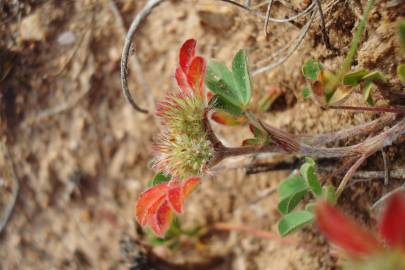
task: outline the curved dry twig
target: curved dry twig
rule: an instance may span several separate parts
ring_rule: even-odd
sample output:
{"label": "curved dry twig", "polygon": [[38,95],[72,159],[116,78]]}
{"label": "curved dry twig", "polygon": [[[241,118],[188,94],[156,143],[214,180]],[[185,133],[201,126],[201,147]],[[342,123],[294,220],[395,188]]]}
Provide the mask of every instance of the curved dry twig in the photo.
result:
{"label": "curved dry twig", "polygon": [[20,188],[18,177],[17,175],[15,166],[10,153],[9,150],[4,142],[1,142],[0,144],[2,152],[4,153],[6,161],[8,161],[11,173],[10,174],[13,181],[13,186],[12,190],[11,199],[7,205],[2,216],[0,220],[0,234],[3,232],[9,222],[13,212],[14,211],[18,196]]}
{"label": "curved dry twig", "polygon": [[123,93],[125,97],[132,107],[137,111],[144,113],[148,113],[148,110],[142,108],[137,105],[132,96],[128,87],[127,72],[128,61],[129,55],[131,50],[132,40],[138,28],[141,23],[150,13],[153,9],[165,0],[149,0],[145,5],[143,9],[139,12],[131,24],[131,25],[126,36],[122,54],[121,63],[121,80]]}

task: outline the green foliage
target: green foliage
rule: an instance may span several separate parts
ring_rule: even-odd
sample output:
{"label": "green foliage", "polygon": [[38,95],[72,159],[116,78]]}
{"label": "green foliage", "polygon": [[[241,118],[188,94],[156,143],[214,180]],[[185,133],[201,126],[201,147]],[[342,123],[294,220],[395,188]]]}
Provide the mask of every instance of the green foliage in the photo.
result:
{"label": "green foliage", "polygon": [[[329,71],[324,69],[321,63],[314,60],[310,60],[305,62],[302,70],[305,78],[311,82],[311,87],[306,87],[304,94],[305,97],[309,96],[310,90],[314,93],[316,98],[325,105],[333,104],[341,101],[351,93],[354,87],[362,83],[374,82],[378,80],[385,80],[383,76],[379,71],[371,72],[365,69],[361,69],[353,71],[350,70],[352,63],[357,51],[366,27],[368,17],[371,10],[374,5],[374,0],[368,0],[363,16],[358,26],[352,41],[349,51],[340,67],[337,71]],[[366,86],[364,95],[368,104],[373,104],[370,93],[372,87],[368,85]]]}
{"label": "green foliage", "polygon": [[312,212],[304,210],[300,210],[302,211],[298,211],[290,213],[282,217],[278,224],[278,228],[279,232],[282,236],[285,236],[290,233],[310,223],[314,220],[314,215]]}
{"label": "green foliage", "polygon": [[401,21],[403,22],[400,22],[399,27],[399,31],[400,43],[402,48],[405,54],[405,21]]}
{"label": "green foliage", "polygon": [[354,86],[358,85],[361,81],[363,77],[369,74],[369,71],[365,69],[361,69],[359,70],[353,71],[348,73],[344,75],[343,82],[346,85]]}
{"label": "green foliage", "polygon": [[305,78],[312,81],[316,81],[319,73],[322,69],[323,71],[323,66],[318,62],[314,60],[309,60],[305,62],[303,68],[302,67],[303,74]]}
{"label": "green foliage", "polygon": [[312,96],[313,94],[311,88],[309,86],[305,86],[303,90],[303,96],[304,98],[308,98]]}
{"label": "green foliage", "polygon": [[180,218],[174,217],[171,223],[170,227],[167,232],[163,238],[156,236],[154,232],[150,228],[146,228],[145,231],[148,241],[151,246],[165,246],[173,250],[177,248],[180,243],[180,237],[183,236],[191,237],[195,237],[199,235],[201,231],[201,227],[197,227],[193,229],[189,230],[184,230],[181,225]]}
{"label": "green foliage", "polygon": [[315,169],[315,163],[312,159],[308,158],[307,157],[307,162],[302,165],[300,170],[301,174],[304,178],[311,190],[316,197],[318,197],[322,195],[322,188],[320,183],[317,177]]}
{"label": "green foliage", "polygon": [[161,183],[167,182],[172,178],[170,177],[172,176],[168,175],[163,174],[165,173],[159,172],[147,183],[147,187],[149,188]]}
{"label": "green foliage", "polygon": [[371,94],[371,90],[372,90],[374,85],[371,81],[367,81],[364,86],[363,94],[363,98],[365,102],[367,102],[368,105],[373,106],[374,104],[374,100],[372,98]]}
{"label": "green foliage", "polygon": [[334,188],[331,186],[323,186],[321,185],[316,173],[316,164],[314,160],[310,158],[306,158],[304,163],[300,168],[300,175],[291,175],[279,185],[278,190],[280,201],[279,199],[278,209],[283,216],[280,220],[278,225],[279,231],[282,236],[286,235],[295,230],[313,221],[314,200],[308,202],[305,206],[305,210],[293,211],[307,194],[312,194],[316,201],[318,199],[325,199],[334,204],[336,201],[336,194]]}
{"label": "green foliage", "polygon": [[240,50],[234,57],[232,65],[232,72],[223,63],[213,60],[209,62],[206,75],[205,82],[208,87],[217,97],[213,105],[216,107],[235,115],[240,114],[245,110],[246,110],[251,99],[252,94],[250,77],[247,58],[245,50]]}
{"label": "green foliage", "polygon": [[400,64],[397,68],[397,74],[400,80],[404,83],[405,83],[405,64]]}

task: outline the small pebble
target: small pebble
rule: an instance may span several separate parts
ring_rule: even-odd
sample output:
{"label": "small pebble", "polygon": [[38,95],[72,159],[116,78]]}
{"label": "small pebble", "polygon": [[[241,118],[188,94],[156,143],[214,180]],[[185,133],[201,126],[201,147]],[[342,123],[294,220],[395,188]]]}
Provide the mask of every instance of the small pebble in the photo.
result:
{"label": "small pebble", "polygon": [[74,33],[70,31],[66,31],[64,32],[58,36],[57,41],[60,45],[69,45],[73,44],[76,40],[76,37]]}

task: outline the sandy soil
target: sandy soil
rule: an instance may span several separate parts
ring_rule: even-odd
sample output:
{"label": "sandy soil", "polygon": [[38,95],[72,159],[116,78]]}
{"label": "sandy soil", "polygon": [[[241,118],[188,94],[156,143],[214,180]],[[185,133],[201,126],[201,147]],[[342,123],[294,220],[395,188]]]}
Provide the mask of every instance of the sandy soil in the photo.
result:
{"label": "sandy soil", "polygon": [[[153,155],[151,147],[159,128],[152,114],[146,115],[135,112],[122,97],[119,76],[119,64],[124,35],[133,17],[146,1],[121,0],[116,3],[123,20],[112,12],[110,0],[63,1],[51,0],[46,1],[10,1],[4,4],[0,28],[0,134],[11,155],[0,154],[0,209],[5,209],[12,192],[12,173],[10,161],[14,163],[20,186],[17,204],[11,219],[0,239],[0,269],[128,269],[128,263],[120,252],[120,241],[129,236],[135,239],[144,239],[133,219],[133,204],[153,174],[149,163]],[[130,86],[142,106],[153,110],[152,98],[158,99],[175,86],[173,76],[176,65],[178,48],[186,38],[197,38],[199,51],[207,57],[214,57],[228,62],[238,49],[247,48],[253,69],[264,59],[292,40],[297,35],[304,20],[291,24],[270,24],[270,36],[264,37],[262,20],[227,4],[205,0],[167,1],[154,10],[135,37],[135,47],[147,86],[140,84],[132,69],[130,75]],[[279,108],[261,116],[275,126],[297,134],[312,134],[336,130],[364,122],[375,117],[374,114],[324,111],[311,101],[302,99],[302,89],[305,83],[301,73],[302,62],[310,58],[320,58],[328,68],[336,68],[347,50],[365,1],[329,1],[324,1],[327,25],[331,42],[338,50],[337,55],[326,49],[322,42],[319,19],[313,24],[300,47],[284,65],[254,77],[254,89],[258,94],[271,86],[278,86],[284,91]],[[234,231],[211,233],[200,239],[184,239],[176,250],[156,248],[155,253],[172,262],[202,262],[221,256],[225,261],[219,269],[253,270],[268,269],[291,270],[338,269],[335,259],[329,255],[329,248],[313,227],[293,235],[289,244]],[[277,194],[261,197],[262,192],[272,190],[289,172],[276,172],[245,176],[245,170],[237,169],[205,179],[201,187],[191,196],[182,219],[186,227],[209,226],[219,222],[250,227],[277,233]],[[397,63],[403,61],[396,36],[396,22],[405,16],[405,6],[394,1],[381,1],[372,13],[369,29],[359,52],[357,65],[382,70],[392,81]],[[352,186],[345,195],[343,207],[366,224],[374,224],[367,208],[383,194],[399,184],[394,181],[384,187],[379,180]],[[247,128],[224,130],[216,126],[229,144],[238,144],[249,134]],[[404,161],[401,143],[386,149],[392,167],[400,167]],[[369,158],[364,168],[382,169],[381,152]],[[277,2],[273,16],[282,17],[293,13]],[[295,9],[302,9],[307,1],[293,0],[290,6]],[[362,105],[361,94],[355,94],[349,102]],[[380,94],[375,92],[376,104],[387,104]],[[351,138],[340,145],[356,142],[360,138]],[[265,12],[265,5],[259,11]],[[21,2],[20,10],[16,5]]]}

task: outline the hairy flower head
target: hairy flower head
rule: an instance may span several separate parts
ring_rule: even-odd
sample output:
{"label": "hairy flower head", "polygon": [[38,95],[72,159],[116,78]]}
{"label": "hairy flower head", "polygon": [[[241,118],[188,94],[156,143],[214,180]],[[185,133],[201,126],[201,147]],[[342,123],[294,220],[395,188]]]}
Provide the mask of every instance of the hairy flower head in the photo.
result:
{"label": "hairy flower head", "polygon": [[206,66],[205,59],[200,56],[195,56],[195,48],[196,44],[195,40],[191,39],[186,41],[180,49],[179,62],[175,77],[179,87],[180,92],[168,94],[165,99],[158,104],[157,115],[159,117],[164,129],[155,148],[158,153],[154,163],[155,168],[173,176],[181,178],[198,175],[202,174],[212,156],[213,151],[204,125],[205,109],[205,95],[203,89],[203,84]]}

